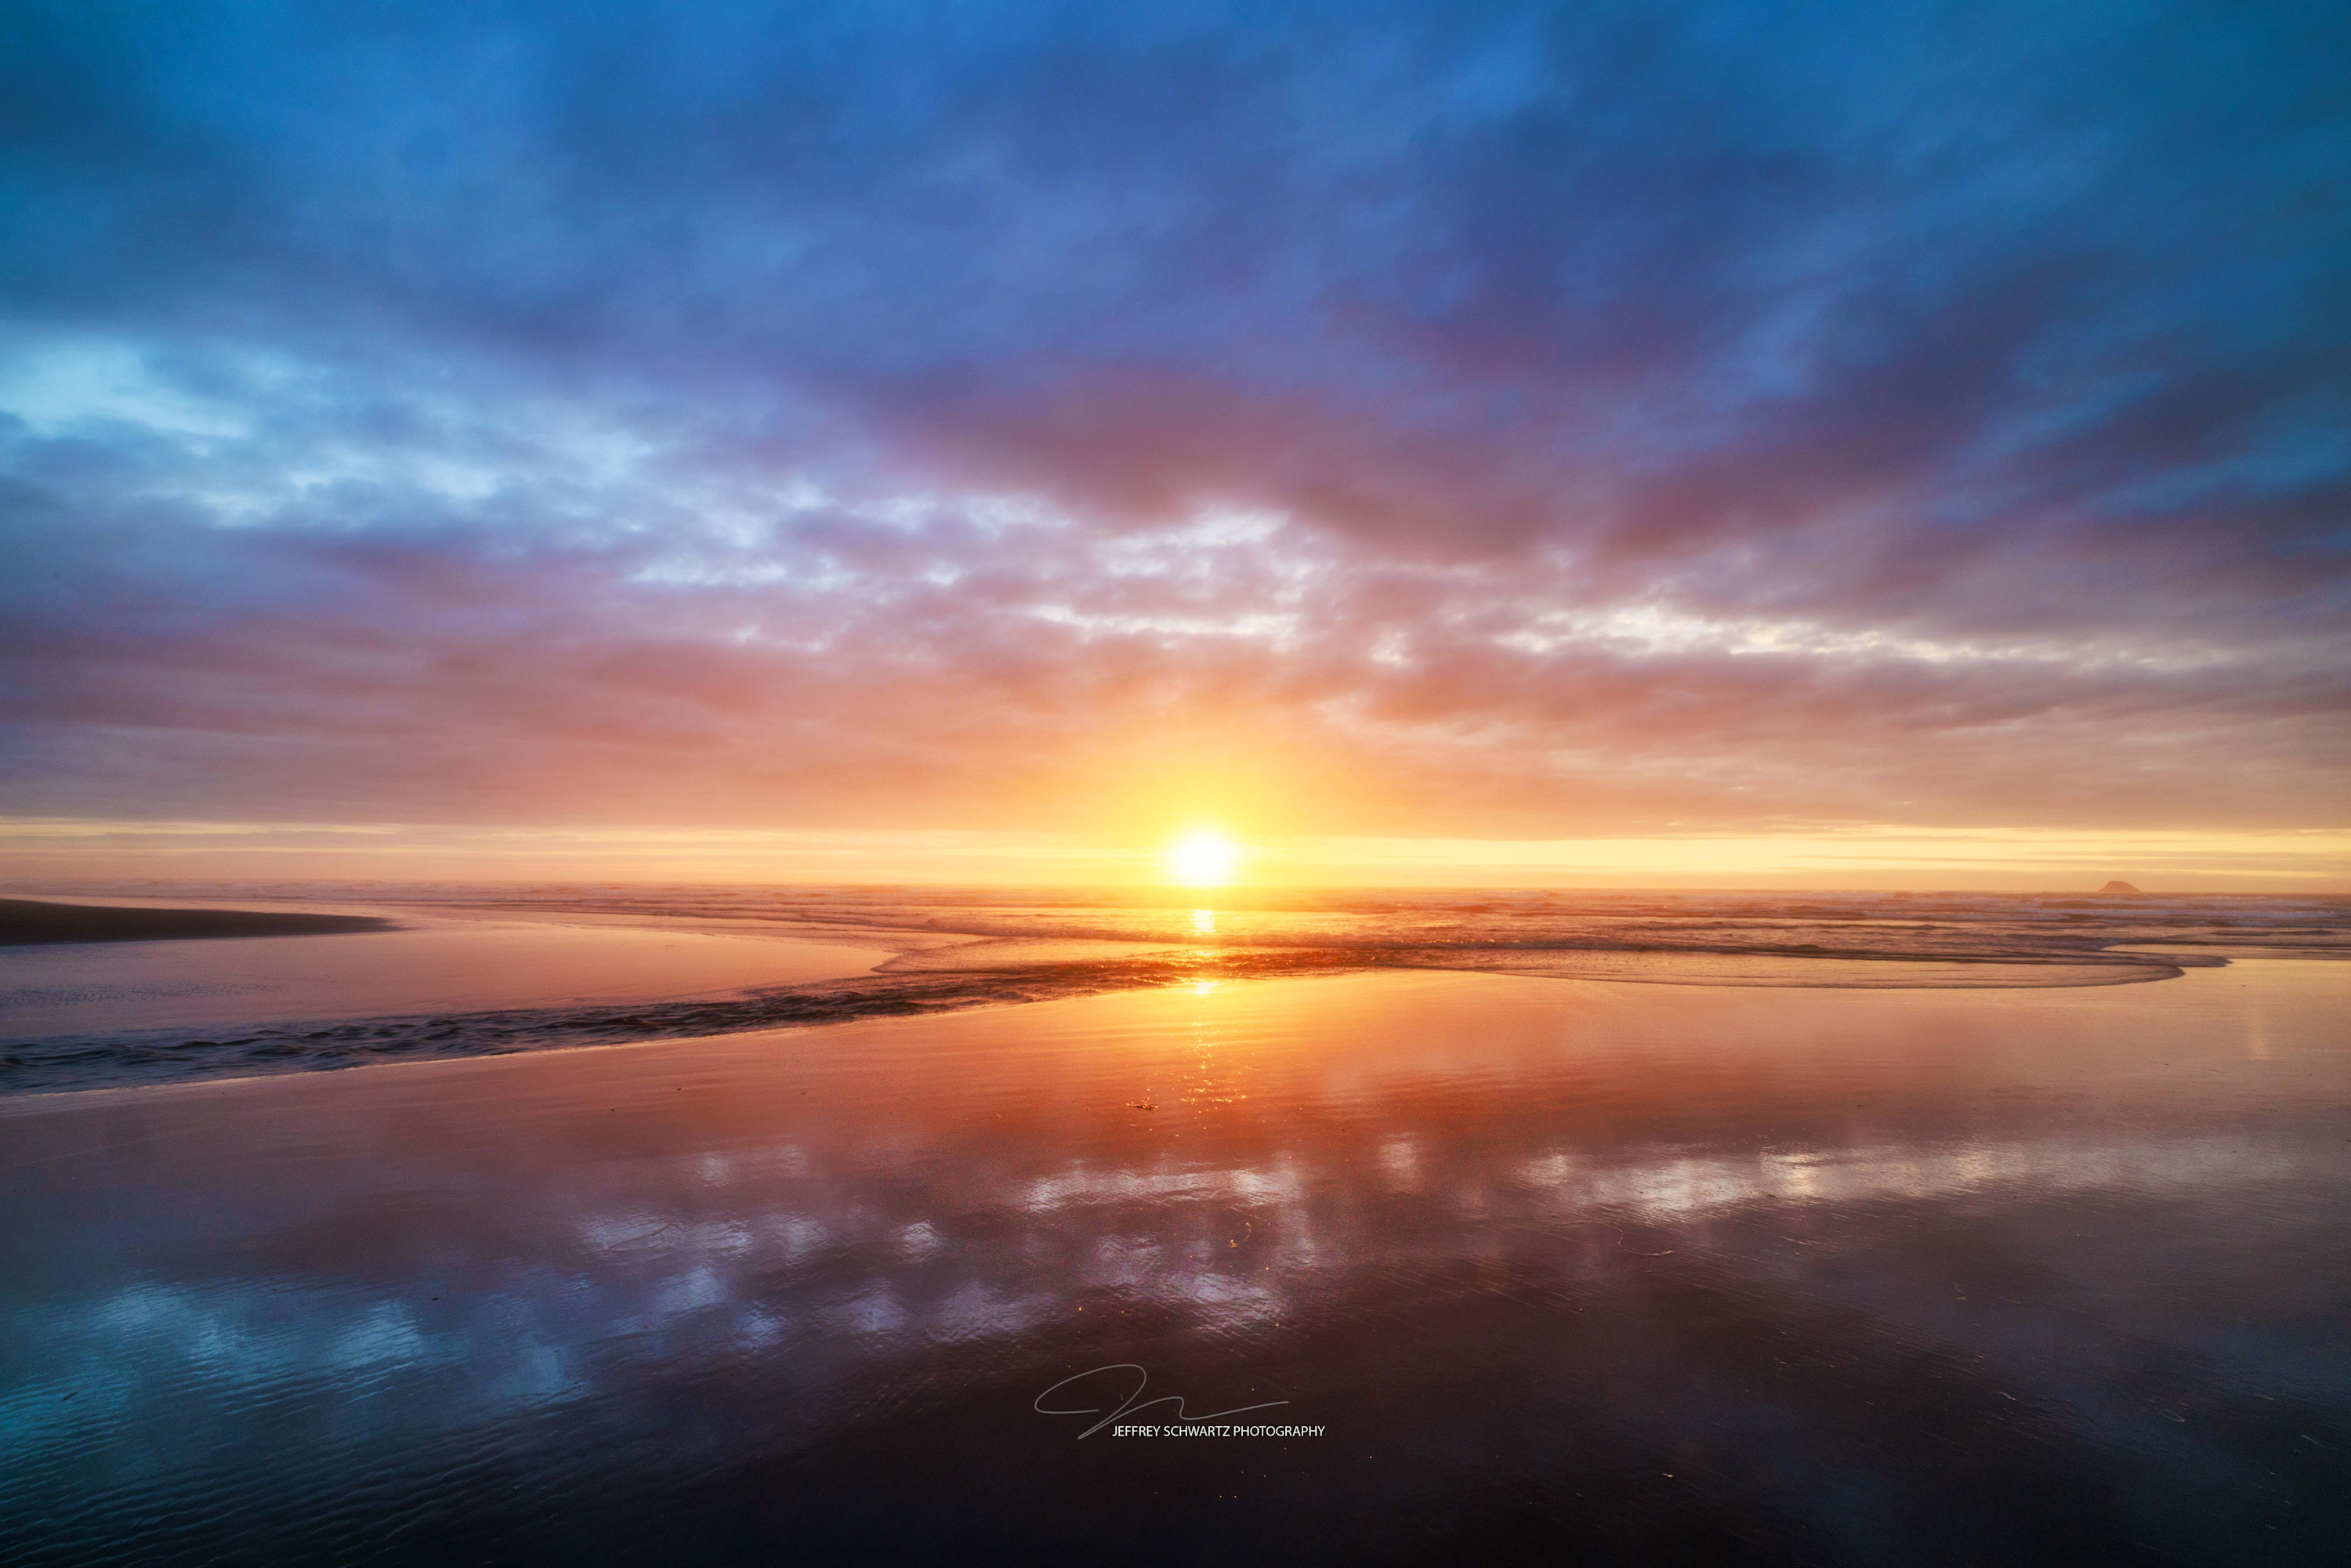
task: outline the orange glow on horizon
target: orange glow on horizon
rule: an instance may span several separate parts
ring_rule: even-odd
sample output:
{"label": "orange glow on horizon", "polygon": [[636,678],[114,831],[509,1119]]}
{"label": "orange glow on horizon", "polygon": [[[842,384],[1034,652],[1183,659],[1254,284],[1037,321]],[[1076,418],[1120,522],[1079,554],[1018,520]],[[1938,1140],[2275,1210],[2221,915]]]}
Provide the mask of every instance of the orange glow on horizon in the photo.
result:
{"label": "orange glow on horizon", "polygon": [[[89,883],[137,880],[146,891],[167,882],[580,882],[1172,888],[1247,884],[1250,889],[1373,887],[2089,892],[2116,877],[2153,892],[2339,894],[2351,890],[2351,827],[2227,831],[1944,827],[1857,822],[1802,833],[1704,833],[1533,839],[1292,835],[1252,826],[1248,837],[1211,825],[1221,819],[1168,813],[1156,831],[645,826],[505,826],[0,817],[0,867],[19,893],[96,892]],[[1189,882],[1178,871],[1169,816],[1232,848],[1223,883]],[[1185,911],[1212,900],[1183,899]]]}

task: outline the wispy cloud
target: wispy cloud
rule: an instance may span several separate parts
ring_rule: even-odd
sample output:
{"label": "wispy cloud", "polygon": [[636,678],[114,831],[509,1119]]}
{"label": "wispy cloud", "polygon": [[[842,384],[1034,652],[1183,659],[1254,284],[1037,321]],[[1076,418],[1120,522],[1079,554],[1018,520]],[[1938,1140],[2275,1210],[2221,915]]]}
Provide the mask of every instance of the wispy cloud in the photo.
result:
{"label": "wispy cloud", "polygon": [[13,112],[0,156],[0,685],[14,810],[70,819],[1109,831],[1207,808],[1266,831],[1549,839],[1886,824],[1916,829],[2262,831],[2340,825],[2346,799],[2351,396],[2351,128],[2331,75],[2351,25],[2322,8],[1800,6],[1794,11],[1656,6],[1081,7],[702,8],[692,26],[627,5],[407,7],[398,13],[30,6],[0,74]]}

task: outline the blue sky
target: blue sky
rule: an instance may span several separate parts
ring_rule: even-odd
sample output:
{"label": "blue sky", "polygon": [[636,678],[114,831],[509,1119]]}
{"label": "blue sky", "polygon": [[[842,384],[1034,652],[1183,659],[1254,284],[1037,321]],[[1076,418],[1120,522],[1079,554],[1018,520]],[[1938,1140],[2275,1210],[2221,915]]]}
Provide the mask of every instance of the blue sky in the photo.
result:
{"label": "blue sky", "polygon": [[2351,408],[2351,10],[2317,5],[0,5],[0,727],[16,815],[225,821],[1123,831],[1205,811],[1253,831],[1516,837],[1805,827],[2257,830],[2344,826]]}

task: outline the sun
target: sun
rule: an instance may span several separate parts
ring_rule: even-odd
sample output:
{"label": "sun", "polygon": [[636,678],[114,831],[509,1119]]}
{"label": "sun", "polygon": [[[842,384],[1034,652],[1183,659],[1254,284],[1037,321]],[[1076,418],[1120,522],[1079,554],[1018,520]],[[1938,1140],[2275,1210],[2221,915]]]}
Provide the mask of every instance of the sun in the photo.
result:
{"label": "sun", "polygon": [[1229,881],[1239,854],[1238,845],[1216,831],[1202,830],[1186,833],[1173,845],[1168,855],[1173,878],[1183,884],[1197,887],[1221,886]]}

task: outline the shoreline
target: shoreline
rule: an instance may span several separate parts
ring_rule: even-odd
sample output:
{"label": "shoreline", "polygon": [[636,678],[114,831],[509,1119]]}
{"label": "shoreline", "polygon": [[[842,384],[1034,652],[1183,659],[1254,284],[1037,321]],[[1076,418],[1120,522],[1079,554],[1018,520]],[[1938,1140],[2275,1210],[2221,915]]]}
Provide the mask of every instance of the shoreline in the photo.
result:
{"label": "shoreline", "polygon": [[[138,1085],[133,1082],[73,1082],[87,1075],[125,1074],[159,1082],[266,1077],[392,1065],[398,1060],[461,1060],[802,1030],[875,1019],[953,1016],[978,1010],[1262,981],[1389,974],[1454,974],[1516,980],[1673,989],[1838,993],[2006,993],[2106,989],[2180,977],[2177,963],[1977,959],[1945,963],[1928,978],[1871,984],[1782,975],[1736,975],[1707,970],[1719,956],[1689,953],[1562,955],[1591,960],[1591,967],[1417,962],[1406,955],[1229,947],[1199,951],[1165,949],[1114,962],[862,974],[714,996],[542,1007],[303,1019],[225,1027],[167,1026],[9,1040],[0,1060],[0,1100]],[[1776,960],[1780,967],[1886,967],[1857,959],[1802,956]],[[2063,968],[2066,978],[2030,978]],[[2022,971],[1987,980],[1985,971]]]}
{"label": "shoreline", "polygon": [[158,941],[212,940],[263,936],[323,936],[388,932],[402,929],[398,922],[386,916],[184,907],[141,907],[114,904],[74,904],[10,897],[0,899],[0,948]]}
{"label": "shoreline", "polygon": [[[1155,994],[1211,991],[1307,981],[1367,980],[1376,977],[1450,976],[1471,981],[1546,982],[1570,991],[1596,988],[1713,993],[1769,989],[1789,994],[1789,999],[1828,998],[1916,998],[1921,1002],[1957,1002],[1961,996],[1982,996],[1987,1003],[2127,988],[2156,980],[2188,978],[2185,972],[2052,984],[1927,986],[1781,985],[1559,975],[1433,966],[1297,967],[1267,973],[1199,980],[1185,977],[1068,989],[1049,996],[1026,993],[973,997],[895,1010],[840,1011],[788,1021],[747,1022],[736,1027],[643,1033],[622,1038],[586,1038],[336,1063],[299,1062],[252,1070],[193,1071],[170,1079],[0,1090],[0,1116],[20,1113],[29,1103],[87,1095],[188,1090],[382,1068],[444,1066],[517,1058],[571,1058],[584,1052],[727,1048],[872,1024],[948,1023],[969,1015],[1150,997]],[[415,1024],[444,1028],[451,1019],[351,1020],[330,1028],[353,1029]],[[2252,960],[2264,966],[2324,966],[2327,960],[2281,956]],[[727,1004],[684,1003],[674,1006],[699,1010]],[[640,1007],[628,1011],[639,1019],[658,1009]],[[966,976],[931,976],[930,979],[969,978]]]}
{"label": "shoreline", "polygon": [[2175,911],[2158,921],[2135,907],[2101,919],[2004,904],[1894,911],[1884,900],[1765,900],[1638,913],[1553,900],[1383,899],[1279,912],[1235,907],[1121,911],[1076,903],[942,905],[811,887],[748,900],[685,888],[654,904],[579,888],[514,899],[477,886],[430,901],[248,909],[38,905],[113,922],[184,920],[209,936],[248,923],[328,922],[343,942],[255,940],[202,946],[53,943],[0,950],[0,1098],[803,1029],[877,1017],[938,1016],[1033,1002],[1271,978],[1406,971],[1469,973],[1656,988],[1819,991],[2028,991],[2129,987],[2257,956],[2351,956],[2338,912],[2286,904]]}

